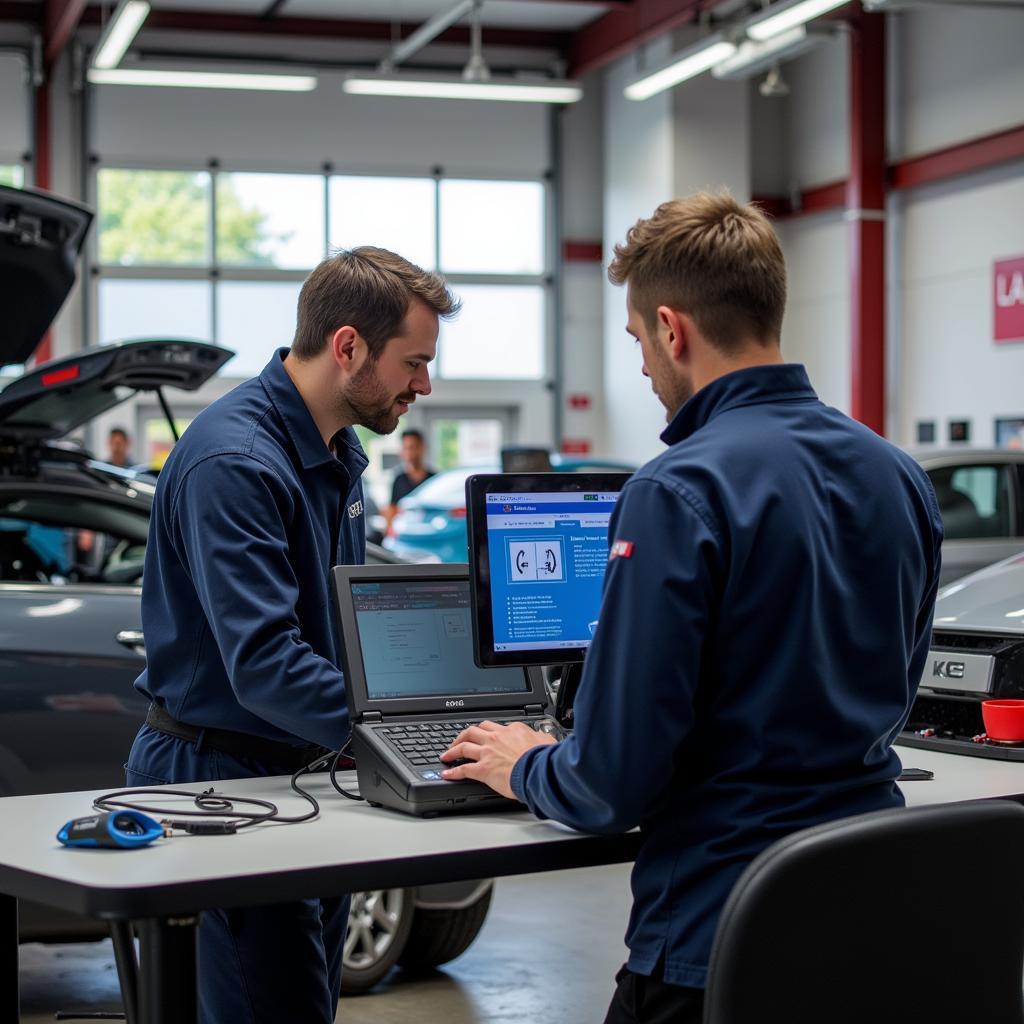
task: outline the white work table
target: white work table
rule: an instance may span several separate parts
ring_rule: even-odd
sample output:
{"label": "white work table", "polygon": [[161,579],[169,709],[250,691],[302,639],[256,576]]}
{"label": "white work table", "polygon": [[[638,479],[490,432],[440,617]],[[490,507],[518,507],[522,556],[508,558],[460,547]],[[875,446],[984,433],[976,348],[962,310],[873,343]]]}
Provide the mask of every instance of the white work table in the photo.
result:
{"label": "white work table", "polygon": [[[13,991],[15,1003],[0,1006],[2,1018],[17,1020],[16,899],[29,899],[103,919],[141,922],[142,962],[139,1022],[153,1024],[194,1022],[195,929],[200,911],[217,907],[265,904],[306,897],[630,861],[639,847],[640,835],[586,836],[519,811],[421,819],[350,801],[334,792],[325,774],[302,780],[322,805],[318,819],[298,825],[262,824],[228,836],[176,836],[133,851],[66,849],[54,837],[66,820],[91,814],[93,792],[0,798],[4,835],[0,850],[0,944],[0,991]],[[933,770],[934,779],[903,783],[908,806],[1002,797],[1024,800],[1024,764],[898,747],[904,766]],[[309,806],[291,791],[286,777],[216,782],[218,792],[273,800],[284,814],[302,813]],[[202,785],[180,787],[198,792]]]}

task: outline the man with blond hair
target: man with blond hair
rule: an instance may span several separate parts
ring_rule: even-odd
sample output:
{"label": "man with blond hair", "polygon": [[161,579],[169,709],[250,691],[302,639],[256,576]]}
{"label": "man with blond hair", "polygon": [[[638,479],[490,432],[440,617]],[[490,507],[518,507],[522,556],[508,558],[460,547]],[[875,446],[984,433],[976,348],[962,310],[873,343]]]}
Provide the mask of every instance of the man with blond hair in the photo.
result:
{"label": "man with blond hair", "polygon": [[[417,397],[430,394],[428,363],[435,357],[439,317],[452,317],[459,307],[441,278],[386,250],[363,246],[325,259],[302,285],[293,347],[276,351],[262,373],[213,403],[191,423],[160,474],[151,521],[141,600],[148,661],[135,686],[152,702],[127,762],[127,783],[136,786],[290,774],[326,751],[339,749],[350,734],[341,658],[328,585],[331,566],[364,562],[365,536],[361,475],[367,463],[352,425],[388,434]],[[301,901],[204,913],[199,933],[199,996],[201,1024],[333,1023],[337,1008],[348,899]]]}
{"label": "man with blond hair", "polygon": [[642,828],[644,837],[632,876],[634,904],[626,938],[631,955],[619,974],[605,1024],[700,1024],[710,946],[722,907],[737,877],[759,852],[788,833],[829,820],[901,805],[899,760],[891,745],[907,717],[923,669],[939,573],[941,522],[929,481],[915,461],[866,428],[818,401],[802,366],[783,363],[779,344],[786,289],[784,260],[775,232],[762,212],[719,192],[666,203],[631,229],[608,270],[613,283],[627,285],[627,331],[639,344],[644,374],[667,411],[666,450],[638,471],[623,489],[611,522],[611,550],[600,617],[576,700],[574,734],[559,744],[524,727],[483,724],[460,735],[445,759],[469,758],[446,777],[479,779],[539,814],[592,833]]}

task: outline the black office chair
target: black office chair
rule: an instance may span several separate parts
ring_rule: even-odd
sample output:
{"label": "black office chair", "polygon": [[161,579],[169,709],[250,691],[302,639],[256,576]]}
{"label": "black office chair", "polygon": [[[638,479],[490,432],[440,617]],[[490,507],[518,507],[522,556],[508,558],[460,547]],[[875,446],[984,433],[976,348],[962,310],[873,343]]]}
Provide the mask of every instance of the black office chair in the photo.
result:
{"label": "black office chair", "polygon": [[1024,1019],[1024,806],[995,800],[867,814],[797,832],[762,852],[740,876],[723,910],[710,957],[703,1024],[911,1024],[1020,1024]]}

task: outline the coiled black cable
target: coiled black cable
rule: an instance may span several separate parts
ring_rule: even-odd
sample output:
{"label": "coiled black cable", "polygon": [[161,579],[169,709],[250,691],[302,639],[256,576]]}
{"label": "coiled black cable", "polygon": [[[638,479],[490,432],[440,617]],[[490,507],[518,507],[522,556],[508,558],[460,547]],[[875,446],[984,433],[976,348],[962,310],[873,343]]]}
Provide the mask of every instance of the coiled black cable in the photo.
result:
{"label": "coiled black cable", "polygon": [[[117,790],[94,798],[93,805],[99,811],[112,811],[116,809],[129,809],[152,815],[167,815],[159,820],[166,830],[176,830],[195,835],[217,835],[234,834],[240,829],[265,822],[295,824],[314,819],[319,815],[320,806],[315,797],[299,785],[298,780],[302,775],[329,768],[333,786],[341,793],[351,799],[363,799],[341,789],[335,778],[338,762],[350,744],[348,740],[340,750],[323,756],[297,770],[290,778],[291,788],[311,805],[311,809],[301,815],[283,816],[274,802],[254,797],[240,797],[218,792],[212,787],[197,793],[193,791],[162,788]],[[142,794],[191,798],[195,808],[153,806],[134,802]],[[262,809],[258,811],[241,811],[237,805],[249,805]]]}

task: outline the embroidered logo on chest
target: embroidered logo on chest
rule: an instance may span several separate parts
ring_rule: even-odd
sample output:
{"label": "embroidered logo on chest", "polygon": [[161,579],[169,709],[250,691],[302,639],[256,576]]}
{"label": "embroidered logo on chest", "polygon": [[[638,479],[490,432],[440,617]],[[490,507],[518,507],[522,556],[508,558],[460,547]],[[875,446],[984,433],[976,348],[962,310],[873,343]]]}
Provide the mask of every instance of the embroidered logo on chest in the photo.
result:
{"label": "embroidered logo on chest", "polygon": [[348,514],[351,519],[354,519],[362,515],[364,510],[362,500],[353,503],[348,506]]}

